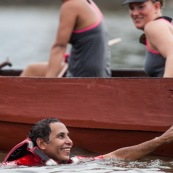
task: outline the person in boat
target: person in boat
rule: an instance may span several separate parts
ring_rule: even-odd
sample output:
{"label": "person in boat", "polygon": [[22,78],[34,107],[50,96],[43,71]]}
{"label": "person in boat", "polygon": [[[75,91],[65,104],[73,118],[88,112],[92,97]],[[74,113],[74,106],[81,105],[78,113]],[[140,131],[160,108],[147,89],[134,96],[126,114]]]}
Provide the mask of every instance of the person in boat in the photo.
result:
{"label": "person in boat", "polygon": [[57,77],[66,64],[63,59],[68,43],[72,44],[72,48],[68,59],[68,69],[65,77],[111,77],[110,66],[110,62],[111,56],[110,49],[108,45],[108,32],[106,27],[104,21],[103,15],[95,3],[91,0],[61,0],[62,4],[60,10],[60,14],[59,25],[56,39],[51,49],[49,61],[48,63],[38,63],[29,65],[21,74],[22,77],[29,76],[55,77]]}
{"label": "person in boat", "polygon": [[129,8],[129,14],[136,28],[144,31],[144,34],[140,37],[140,42],[146,45],[146,51],[145,70],[146,74],[150,77],[173,77],[173,48],[172,50],[173,42],[173,24],[171,23],[172,19],[170,17],[164,16],[162,14],[162,8],[164,4],[164,0],[125,0],[122,5],[124,5],[128,4]]}
{"label": "person in boat", "polygon": [[[3,165],[15,165],[36,166],[53,165],[64,164],[68,164],[80,161],[86,157],[75,156],[71,157],[70,153],[73,145],[73,143],[69,136],[69,132],[66,126],[56,118],[48,118],[40,121],[35,124],[31,129],[27,139],[23,141],[14,147],[7,155],[4,160]],[[119,149],[107,154],[94,157],[90,160],[114,159],[112,158],[117,159],[131,161],[139,159],[145,156],[153,151],[161,145],[173,142],[173,126],[160,136],[153,139],[145,142],[138,145],[133,146]]]}

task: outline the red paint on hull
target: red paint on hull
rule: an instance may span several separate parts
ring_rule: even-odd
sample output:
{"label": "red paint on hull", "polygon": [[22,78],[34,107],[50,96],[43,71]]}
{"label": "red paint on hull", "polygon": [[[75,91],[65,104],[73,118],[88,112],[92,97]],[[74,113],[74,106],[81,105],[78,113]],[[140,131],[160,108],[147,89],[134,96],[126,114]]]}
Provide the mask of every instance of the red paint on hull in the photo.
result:
{"label": "red paint on hull", "polygon": [[[71,132],[71,136],[75,145],[97,153],[105,153],[121,147],[132,145],[154,138],[164,132],[167,128],[173,124],[173,79],[129,78],[114,78],[106,79],[90,78],[82,79],[78,78],[68,79],[64,78],[58,79],[34,78],[4,77],[0,77],[0,124],[1,128],[0,137],[0,150],[8,150],[16,144],[25,138],[32,124],[43,118],[52,117],[56,117],[58,118],[67,125]],[[157,150],[157,154],[173,156],[173,151],[171,148],[172,145],[167,145],[162,147]]]}

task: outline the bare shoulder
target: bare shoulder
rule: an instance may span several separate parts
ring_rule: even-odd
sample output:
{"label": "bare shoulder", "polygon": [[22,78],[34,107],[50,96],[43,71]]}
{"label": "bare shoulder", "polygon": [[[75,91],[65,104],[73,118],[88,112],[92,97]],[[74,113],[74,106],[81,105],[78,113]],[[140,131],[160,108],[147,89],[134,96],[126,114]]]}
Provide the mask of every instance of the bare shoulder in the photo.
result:
{"label": "bare shoulder", "polygon": [[74,23],[78,15],[78,10],[79,12],[78,7],[79,9],[78,5],[79,6],[77,2],[79,1],[77,0],[63,0],[62,3],[60,10],[60,19],[61,23],[63,21],[72,20]]}
{"label": "bare shoulder", "polygon": [[160,29],[165,28],[163,29],[168,28],[169,24],[170,25],[167,21],[163,20],[153,20],[155,21],[151,21],[146,24],[144,30],[147,31],[145,30],[155,29],[159,30]]}
{"label": "bare shoulder", "polygon": [[153,34],[160,34],[167,31],[168,29],[169,31],[168,23],[166,21],[162,20],[156,20],[152,21],[146,24],[144,30],[144,31],[146,35],[150,34],[148,35]]}
{"label": "bare shoulder", "polygon": [[61,10],[66,10],[70,11],[79,9],[81,7],[82,9],[81,3],[83,0],[82,1],[78,0],[64,0],[61,6]]}
{"label": "bare shoulder", "polygon": [[[150,48],[159,52],[165,57],[167,57],[167,52],[166,52],[172,43],[172,34],[173,34],[171,30],[171,24],[168,22],[164,20],[155,20],[146,24],[144,30],[146,36],[149,43]],[[171,48],[172,50],[172,47]]]}

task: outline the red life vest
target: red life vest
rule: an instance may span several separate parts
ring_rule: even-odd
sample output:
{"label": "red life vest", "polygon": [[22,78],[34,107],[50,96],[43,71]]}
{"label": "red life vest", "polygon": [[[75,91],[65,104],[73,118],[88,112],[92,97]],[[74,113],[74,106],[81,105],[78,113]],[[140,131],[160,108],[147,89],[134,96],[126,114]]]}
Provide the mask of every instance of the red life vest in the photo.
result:
{"label": "red life vest", "polygon": [[28,138],[23,141],[15,146],[7,155],[4,160],[4,163],[2,164],[11,164],[20,165],[33,166],[50,165],[56,165],[59,163],[51,159],[41,151],[38,147],[34,146],[32,141]]}
{"label": "red life vest", "polygon": [[[34,166],[43,166],[47,165],[48,166],[54,165],[58,165],[58,162],[51,159],[38,148],[39,147],[34,146],[33,142],[28,138],[23,141],[15,146],[11,150],[7,155],[4,160],[3,165],[15,165]],[[64,164],[68,164],[82,160],[102,160],[103,158],[103,156],[91,157],[87,157],[78,156],[71,158],[68,162],[64,162]]]}

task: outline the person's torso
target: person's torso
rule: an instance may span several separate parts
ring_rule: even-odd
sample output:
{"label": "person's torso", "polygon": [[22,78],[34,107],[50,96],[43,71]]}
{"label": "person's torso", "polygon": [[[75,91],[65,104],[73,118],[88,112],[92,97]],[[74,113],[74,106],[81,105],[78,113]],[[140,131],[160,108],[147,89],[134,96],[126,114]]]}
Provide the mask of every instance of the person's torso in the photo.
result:
{"label": "person's torso", "polygon": [[108,33],[103,20],[103,16],[98,12],[97,8],[93,3],[89,4],[95,9],[98,14],[99,18],[97,22],[90,26],[86,28],[79,30],[77,30],[73,31],[70,41],[72,48],[69,59],[69,69],[67,75],[67,77],[109,77],[110,75],[110,50],[108,44]]}
{"label": "person's torso", "polygon": [[[149,77],[163,77],[165,68],[166,58],[161,55],[158,51],[152,49],[149,44],[148,40],[146,40],[146,51],[145,64],[144,69],[146,73]],[[165,20],[170,23],[172,19],[168,17],[162,17],[158,19]]]}
{"label": "person's torso", "polygon": [[149,50],[146,48],[145,66],[144,67],[146,74],[151,77],[163,77],[165,67],[165,63],[166,59],[160,54],[157,52],[150,50]]}

